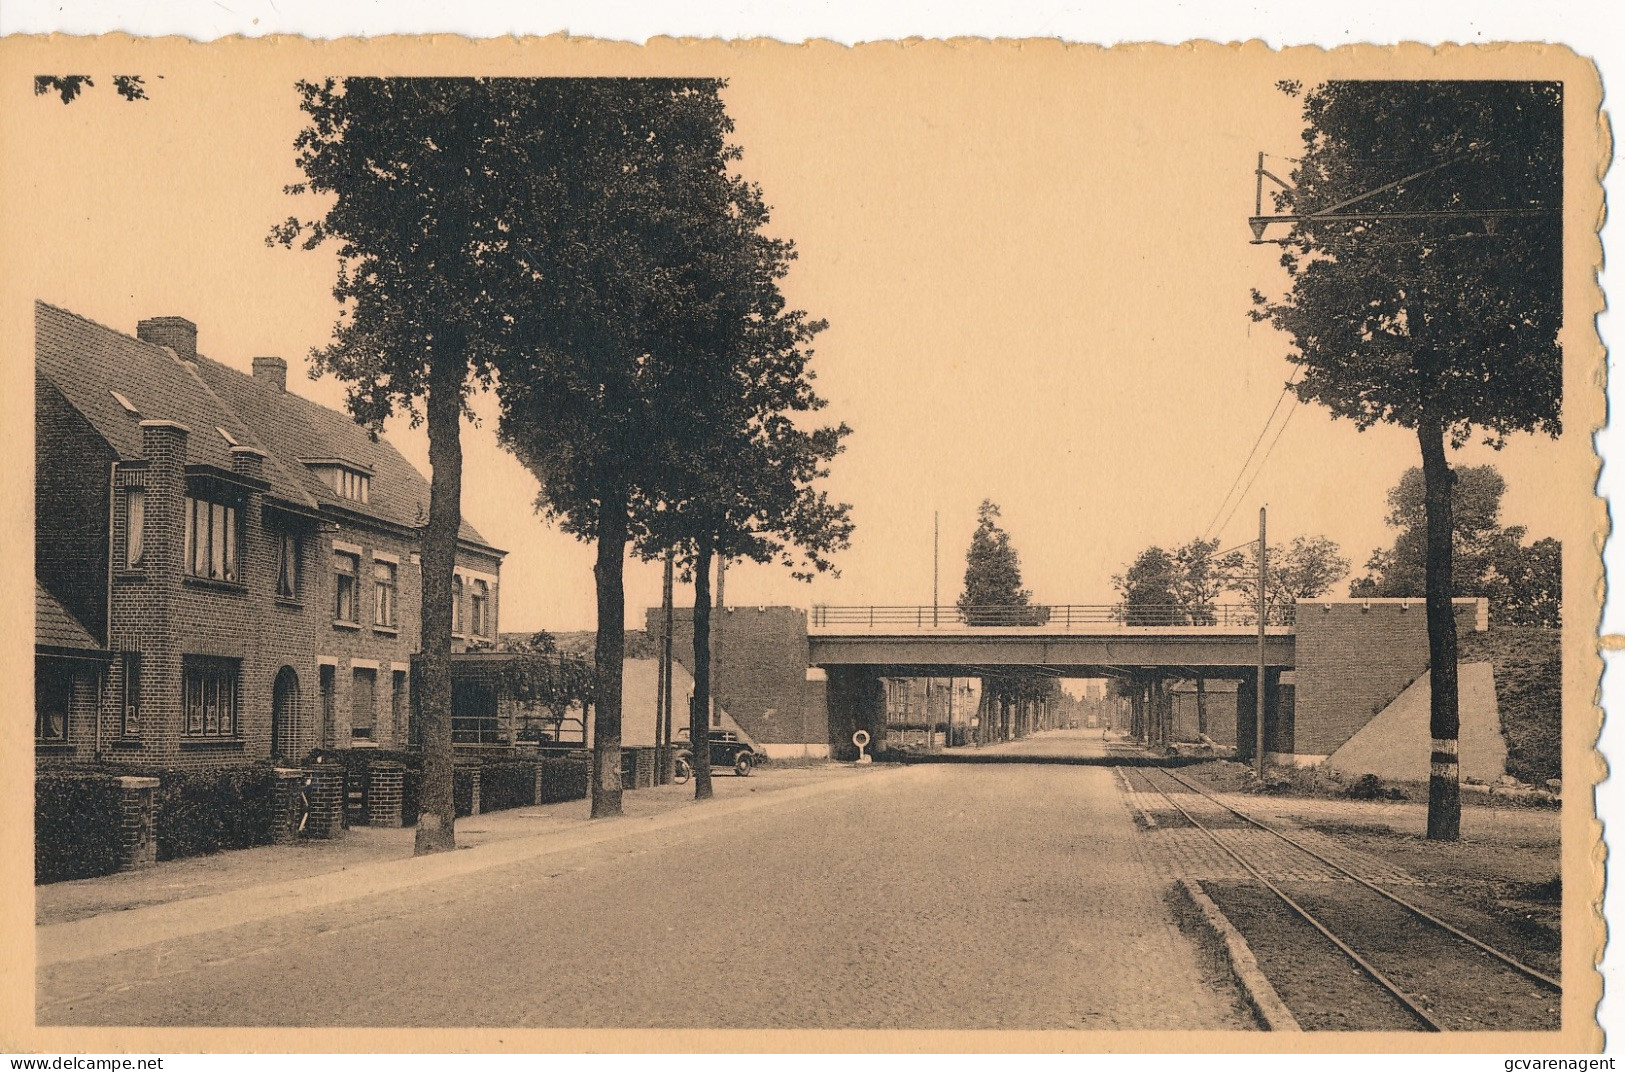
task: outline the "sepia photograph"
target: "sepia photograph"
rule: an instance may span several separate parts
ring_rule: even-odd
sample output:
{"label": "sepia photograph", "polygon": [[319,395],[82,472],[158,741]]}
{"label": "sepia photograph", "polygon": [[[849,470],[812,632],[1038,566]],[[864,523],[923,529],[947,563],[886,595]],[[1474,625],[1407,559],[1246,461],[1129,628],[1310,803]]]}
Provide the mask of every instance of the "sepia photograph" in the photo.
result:
{"label": "sepia photograph", "polygon": [[1596,67],[1563,47],[1086,47],[1047,42],[814,43],[413,38],[345,42],[13,37],[0,42],[0,129],[4,267],[10,537],[33,550],[32,617],[12,585],[16,675],[32,635],[33,745],[6,722],[7,841],[9,1049],[290,1051],[683,1049],[799,1049],[1217,1050],[1410,1048],[1437,1032],[1444,1052],[1594,1052],[1601,1044],[1598,636],[1606,514],[1591,437],[1606,419],[1596,274],[1608,143]]}

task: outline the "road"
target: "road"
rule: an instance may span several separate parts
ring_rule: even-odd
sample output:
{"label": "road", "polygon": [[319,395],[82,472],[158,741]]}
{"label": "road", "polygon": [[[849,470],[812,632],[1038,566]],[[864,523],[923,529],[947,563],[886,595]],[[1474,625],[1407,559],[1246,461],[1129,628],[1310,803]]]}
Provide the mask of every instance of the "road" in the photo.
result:
{"label": "road", "polygon": [[[1229,989],[1175,925],[1110,767],[1031,764],[917,766],[846,779],[833,791],[776,803],[718,821],[646,832],[351,901],[45,968],[40,973],[38,1019],[42,1024],[513,1027],[1024,1029],[1238,1028],[1248,1026]],[[1043,735],[1016,750],[1043,753],[1099,747],[1098,731]]]}

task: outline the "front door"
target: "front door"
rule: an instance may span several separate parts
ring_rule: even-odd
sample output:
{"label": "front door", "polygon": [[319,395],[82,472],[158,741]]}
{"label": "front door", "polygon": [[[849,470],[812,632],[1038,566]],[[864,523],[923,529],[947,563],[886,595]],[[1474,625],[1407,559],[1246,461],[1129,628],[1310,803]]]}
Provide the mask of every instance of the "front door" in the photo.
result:
{"label": "front door", "polygon": [[299,695],[299,684],[296,672],[290,666],[284,666],[278,673],[273,684],[271,740],[272,758],[283,761],[293,761],[297,760],[298,742],[297,718]]}

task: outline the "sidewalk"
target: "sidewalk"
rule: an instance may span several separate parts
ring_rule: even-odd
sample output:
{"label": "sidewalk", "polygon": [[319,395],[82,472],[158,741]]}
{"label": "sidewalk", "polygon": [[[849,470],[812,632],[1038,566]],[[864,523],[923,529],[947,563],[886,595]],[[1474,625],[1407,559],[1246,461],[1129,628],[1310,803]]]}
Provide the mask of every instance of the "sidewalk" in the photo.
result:
{"label": "sidewalk", "polygon": [[[623,819],[590,821],[588,800],[580,800],[494,812],[457,820],[458,852],[414,859],[414,829],[351,828],[340,838],[259,847],[161,863],[149,869],[36,887],[36,926],[41,929],[41,956],[44,963],[46,934],[89,930],[90,921],[123,915],[132,920],[162,906],[237,895],[236,900],[255,899],[249,892],[285,891],[302,908],[312,895],[321,900],[342,899],[345,886],[361,897],[370,889],[415,883],[414,868],[423,881],[485,867],[648,829],[651,820],[699,821],[713,814],[732,814],[758,800],[789,799],[846,781],[865,769],[836,764],[799,768],[762,768],[746,779],[722,772],[713,778],[714,799],[702,808],[694,808],[694,784],[628,791],[623,795]],[[341,887],[332,876],[348,875]]]}

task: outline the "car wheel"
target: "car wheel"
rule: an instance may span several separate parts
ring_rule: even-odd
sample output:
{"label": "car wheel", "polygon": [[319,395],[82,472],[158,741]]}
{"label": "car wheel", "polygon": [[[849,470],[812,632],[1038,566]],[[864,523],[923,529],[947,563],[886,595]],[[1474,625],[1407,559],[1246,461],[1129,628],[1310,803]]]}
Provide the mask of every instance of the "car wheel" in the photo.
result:
{"label": "car wheel", "polygon": [[733,765],[737,776],[745,777],[751,774],[753,763],[751,754],[747,752],[742,752],[736,755]]}

